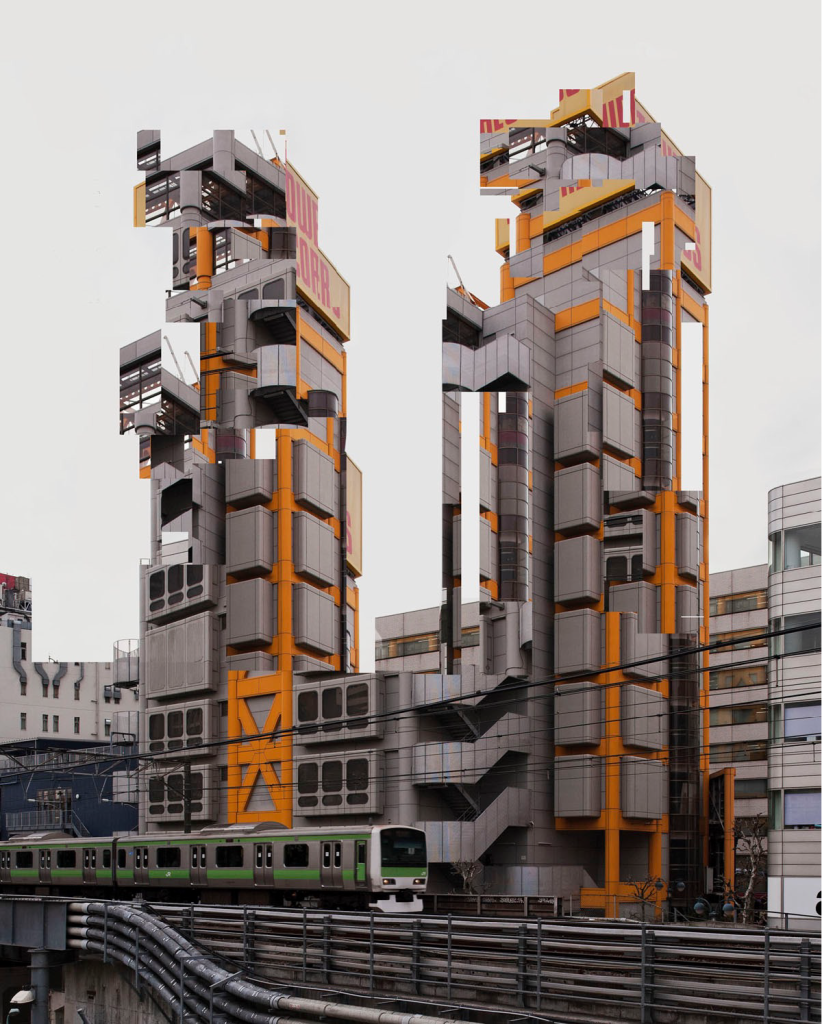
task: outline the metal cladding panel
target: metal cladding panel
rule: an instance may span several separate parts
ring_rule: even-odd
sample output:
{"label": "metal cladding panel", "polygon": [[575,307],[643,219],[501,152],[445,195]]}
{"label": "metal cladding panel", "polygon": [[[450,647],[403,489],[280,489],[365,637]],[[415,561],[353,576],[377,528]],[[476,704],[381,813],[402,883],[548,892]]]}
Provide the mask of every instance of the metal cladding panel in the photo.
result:
{"label": "metal cladding panel", "polygon": [[574,530],[595,529],[599,526],[601,517],[601,503],[599,470],[590,463],[584,463],[579,465],[557,471],[554,476],[555,500],[554,529],[560,532]]}
{"label": "metal cladding panel", "polygon": [[666,748],[668,741],[668,701],[663,695],[647,688],[632,684],[623,684],[621,688],[621,733],[624,744],[651,750],[660,750]]}
{"label": "metal cladding panel", "polygon": [[226,514],[226,572],[232,575],[266,575],[271,572],[276,556],[276,517],[274,513],[260,506],[250,508]]}
{"label": "metal cladding panel", "polygon": [[293,692],[293,720],[297,729],[294,739],[295,747],[323,744],[334,744],[363,739],[383,739],[385,724],[382,714],[385,702],[385,681],[383,675],[371,674],[334,676],[317,680],[305,680],[298,676]]}
{"label": "metal cladding panel", "polygon": [[612,498],[615,493],[626,492],[632,492],[638,490],[641,482],[631,466],[622,463],[606,454],[603,458],[603,488],[611,493]]}
{"label": "metal cladding panel", "polygon": [[68,901],[61,903],[48,903],[34,900],[30,897],[18,900],[6,896],[0,905],[0,944],[32,949],[66,950],[67,946],[67,921]]}
{"label": "metal cladding panel", "polygon": [[[214,699],[202,701],[188,701],[184,704],[163,705],[149,709],[146,713],[147,723],[147,735],[144,739],[150,754],[172,753],[179,755],[185,753],[197,754],[196,747],[209,743],[217,739],[218,718]],[[208,756],[213,755],[213,750],[207,748],[202,752]]]}
{"label": "metal cladding panel", "polygon": [[334,640],[335,634],[334,623],[336,608],[333,596],[301,582],[292,586],[293,629],[295,642],[324,654],[332,654],[335,650]]}
{"label": "metal cladding panel", "polygon": [[459,516],[454,516],[452,522],[452,572],[454,576],[461,576],[461,555],[462,551],[461,530],[461,515]]}
{"label": "metal cladding panel", "polygon": [[255,504],[266,504],[272,500],[275,488],[276,464],[274,459],[232,459],[225,462],[226,482],[225,502],[237,508]]}
{"label": "metal cladding panel", "polygon": [[633,329],[603,312],[601,319],[603,334],[603,371],[626,387],[633,388],[637,386],[637,362],[636,358],[637,346]]}
{"label": "metal cladding panel", "polygon": [[559,461],[577,461],[589,456],[599,456],[601,445],[599,436],[589,429],[589,395],[587,389],[559,398],[555,404],[554,457]]}
{"label": "metal cladding panel", "polygon": [[557,817],[577,818],[598,817],[602,810],[602,759],[595,755],[568,755],[554,758],[554,791],[555,805],[554,812]]}
{"label": "metal cladding panel", "polygon": [[339,550],[332,527],[328,525],[309,513],[299,512],[292,515],[292,528],[294,567],[297,572],[311,577],[324,584],[333,585],[339,574]]}
{"label": "metal cladding panel", "polygon": [[601,620],[599,612],[589,609],[579,609],[555,615],[555,671],[559,674],[564,673],[597,671],[600,667],[601,649]]}
{"label": "metal cladding panel", "polygon": [[381,815],[384,808],[384,795],[385,755],[381,750],[362,750],[298,757],[294,758],[295,795],[294,804],[295,814],[309,817],[354,814]]}
{"label": "metal cladding panel", "polygon": [[698,629],[701,624],[701,619],[699,615],[699,596],[696,587],[684,585],[676,587],[675,605],[676,623],[676,632],[681,633],[697,633]]}
{"label": "metal cladding panel", "polygon": [[[620,621],[620,652],[625,674],[634,678],[643,679],[667,675],[670,667],[668,661],[669,639],[668,635],[654,632],[638,632],[637,615],[632,613],[622,613]],[[644,664],[630,665],[634,662],[642,662],[659,654],[659,660],[648,661]]]}
{"label": "metal cladding panel", "polygon": [[677,565],[679,573],[697,579],[699,570],[699,524],[696,516],[686,513],[676,513],[676,553]]}
{"label": "metal cladding panel", "polygon": [[227,622],[226,643],[232,646],[239,646],[253,644],[271,644],[276,632],[276,587],[264,579],[251,579],[231,584],[226,589]]}
{"label": "metal cladding panel", "polygon": [[147,694],[150,699],[179,696],[200,690],[213,690],[215,686],[214,618],[212,613],[202,613],[194,617],[149,630],[145,633],[145,662]]}
{"label": "metal cladding panel", "polygon": [[642,820],[653,820],[661,818],[667,807],[667,768],[663,762],[639,757],[622,756],[620,760],[621,778],[621,808],[623,816]]}
{"label": "metal cladding panel", "polygon": [[480,479],[479,495],[480,507],[482,511],[496,512],[496,488],[494,484],[494,469],[492,463],[491,453],[484,448],[479,448],[480,464],[479,481]]}
{"label": "metal cladding panel", "polygon": [[217,583],[220,573],[220,567],[193,563],[177,564],[149,568],[144,575],[146,622],[159,624],[184,617],[190,617],[194,612],[217,605]]}
{"label": "metal cladding panel", "polygon": [[493,579],[497,576],[496,555],[496,544],[497,536],[492,531],[490,522],[483,518],[479,518],[479,574],[482,579]]}
{"label": "metal cladding panel", "polygon": [[334,515],[336,508],[335,468],[333,459],[306,440],[298,440],[292,444],[293,474],[293,487],[295,499],[325,515]]}
{"label": "metal cladding panel", "polygon": [[603,707],[603,689],[596,683],[584,681],[559,685],[555,688],[554,711],[554,737],[556,745],[597,745],[601,740],[604,714]]}
{"label": "metal cladding panel", "polygon": [[632,397],[621,392],[606,383],[603,383],[603,444],[628,457],[636,457],[638,453],[636,443],[637,434],[636,427],[640,414],[636,408]]}
{"label": "metal cladding panel", "polygon": [[601,561],[602,542],[591,536],[581,536],[560,541],[555,544],[554,571],[554,598],[559,603],[567,603],[579,601],[598,601],[602,590]]}
{"label": "metal cladding panel", "polygon": [[637,629],[639,633],[658,633],[658,622],[657,603],[659,588],[650,583],[642,582],[633,582],[610,587],[609,594],[609,611],[636,613],[637,617]]}

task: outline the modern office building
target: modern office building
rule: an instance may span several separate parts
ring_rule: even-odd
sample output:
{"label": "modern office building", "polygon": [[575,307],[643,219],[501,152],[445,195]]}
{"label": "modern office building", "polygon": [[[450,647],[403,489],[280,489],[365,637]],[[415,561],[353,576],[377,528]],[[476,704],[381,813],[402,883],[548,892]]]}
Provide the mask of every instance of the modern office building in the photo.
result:
{"label": "modern office building", "polygon": [[820,574],[822,570],[822,507],[819,477],[774,488],[769,492],[768,513],[769,555],[768,578],[768,610],[771,631],[786,631],[772,640],[768,672],[768,696],[772,737],[768,749],[768,784],[770,807],[770,826],[768,836],[768,908],[772,924],[790,926],[791,914],[797,927],[806,927],[809,919],[818,921],[820,898],[820,828],[822,824],[820,801],[820,766],[822,762],[822,728],[820,724]]}
{"label": "modern office building", "polygon": [[[164,365],[161,330],[125,347],[121,355],[121,428],[143,435],[141,473],[152,481],[152,552],[144,572],[140,675],[149,766],[141,819],[148,829],[178,829],[182,820],[306,824],[389,822],[421,825],[428,833],[432,885],[450,886],[453,865],[482,863],[484,883],[500,891],[570,896],[588,910],[613,915],[636,903],[636,882],[658,880],[653,901],[692,899],[705,890],[708,857],[707,660],[690,649],[707,639],[707,420],[692,414],[704,452],[702,491],[681,487],[681,438],[691,416],[679,386],[686,328],[692,327],[706,394],[711,189],[636,99],[632,74],[591,90],[567,91],[545,121],[482,123],[480,170],[483,188],[510,194],[518,210],[514,234],[498,222],[497,251],[503,257],[501,303],[490,307],[463,289],[449,292],[443,331],[443,606],[381,621],[378,672],[357,674],[357,577],[359,569],[359,474],[345,451],[345,349],[348,338],[348,288],[319,248],[317,197],[279,153],[266,161],[225,132],[171,159],[162,159],[158,132],[140,132],[137,160],[147,179],[135,192],[136,221],[170,231],[174,270],[165,319],[197,326],[200,355],[199,378],[187,384]],[[462,522],[476,515],[480,531],[480,601],[462,605]],[[481,465],[479,506],[462,508],[459,467],[467,446]],[[480,392],[480,438],[460,438],[460,393]],[[276,458],[259,459],[260,428],[276,428]],[[179,782],[186,761],[193,781],[183,802]],[[733,803],[722,771],[712,784]]]}

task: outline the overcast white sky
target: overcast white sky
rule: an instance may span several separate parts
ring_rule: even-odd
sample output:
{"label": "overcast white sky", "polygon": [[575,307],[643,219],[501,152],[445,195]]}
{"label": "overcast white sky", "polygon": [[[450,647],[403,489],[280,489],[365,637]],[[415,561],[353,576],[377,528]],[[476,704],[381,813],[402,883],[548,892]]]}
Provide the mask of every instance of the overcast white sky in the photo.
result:
{"label": "overcast white sky", "polygon": [[498,300],[498,258],[493,250],[493,222],[505,201],[479,197],[477,161],[479,117],[547,117],[561,87],[592,87],[626,70],[636,71],[638,97],[713,186],[713,292],[711,305],[711,570],[765,561],[768,488],[819,474],[819,4],[795,1],[780,19],[771,5],[661,4],[643,9],[619,3],[457,2],[252,3],[205,3],[146,8],[100,3],[15,7],[5,17],[2,278],[7,282],[1,356],[3,501],[0,516],[0,571],[33,577],[35,609],[34,657],[108,661],[113,640],[138,635],[137,566],[148,550],[148,486],[137,479],[135,438],[118,436],[118,353],[121,346],[161,326],[170,271],[170,235],[131,228],[136,129],[161,127],[166,157],[224,127],[250,143],[249,129],[288,130],[289,156],[320,197],[320,244],[352,286],[348,449],[365,475],[365,574],[362,580],[362,652],[370,659],[372,616],[438,603],[439,597],[440,322],[451,252],[468,287],[491,304]]}

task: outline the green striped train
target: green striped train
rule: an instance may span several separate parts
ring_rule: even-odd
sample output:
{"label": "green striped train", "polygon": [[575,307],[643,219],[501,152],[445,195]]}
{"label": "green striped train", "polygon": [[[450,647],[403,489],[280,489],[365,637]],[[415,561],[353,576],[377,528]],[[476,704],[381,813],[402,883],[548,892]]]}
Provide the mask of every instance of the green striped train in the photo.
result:
{"label": "green striped train", "polygon": [[139,892],[158,900],[196,900],[219,903],[257,903],[279,906],[307,906],[405,912],[421,911],[427,876],[425,832],[415,828],[383,826],[288,830],[266,823],[210,827],[197,832],[77,838],[60,833],[29,833],[0,844],[0,891],[43,895],[73,895],[82,890],[84,896],[128,898]]}

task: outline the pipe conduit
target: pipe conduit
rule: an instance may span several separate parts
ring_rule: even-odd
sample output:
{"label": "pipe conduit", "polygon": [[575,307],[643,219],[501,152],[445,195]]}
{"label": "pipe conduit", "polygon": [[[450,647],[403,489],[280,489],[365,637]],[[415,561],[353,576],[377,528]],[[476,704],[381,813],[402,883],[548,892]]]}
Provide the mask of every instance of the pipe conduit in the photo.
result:
{"label": "pipe conduit", "polygon": [[[173,1011],[178,1012],[180,1004],[180,966],[183,962],[183,1008],[205,1022],[211,1019],[210,1001],[215,1010],[244,1024],[317,1024],[309,1018],[323,1017],[362,1024],[457,1024],[444,1018],[418,1014],[407,1014],[286,995],[236,977],[203,955],[198,948],[170,926],[135,905],[95,902],[71,902],[69,906],[69,946],[102,956],[107,953],[140,976]],[[284,1011],[302,1016],[282,1016],[264,1011]]]}

